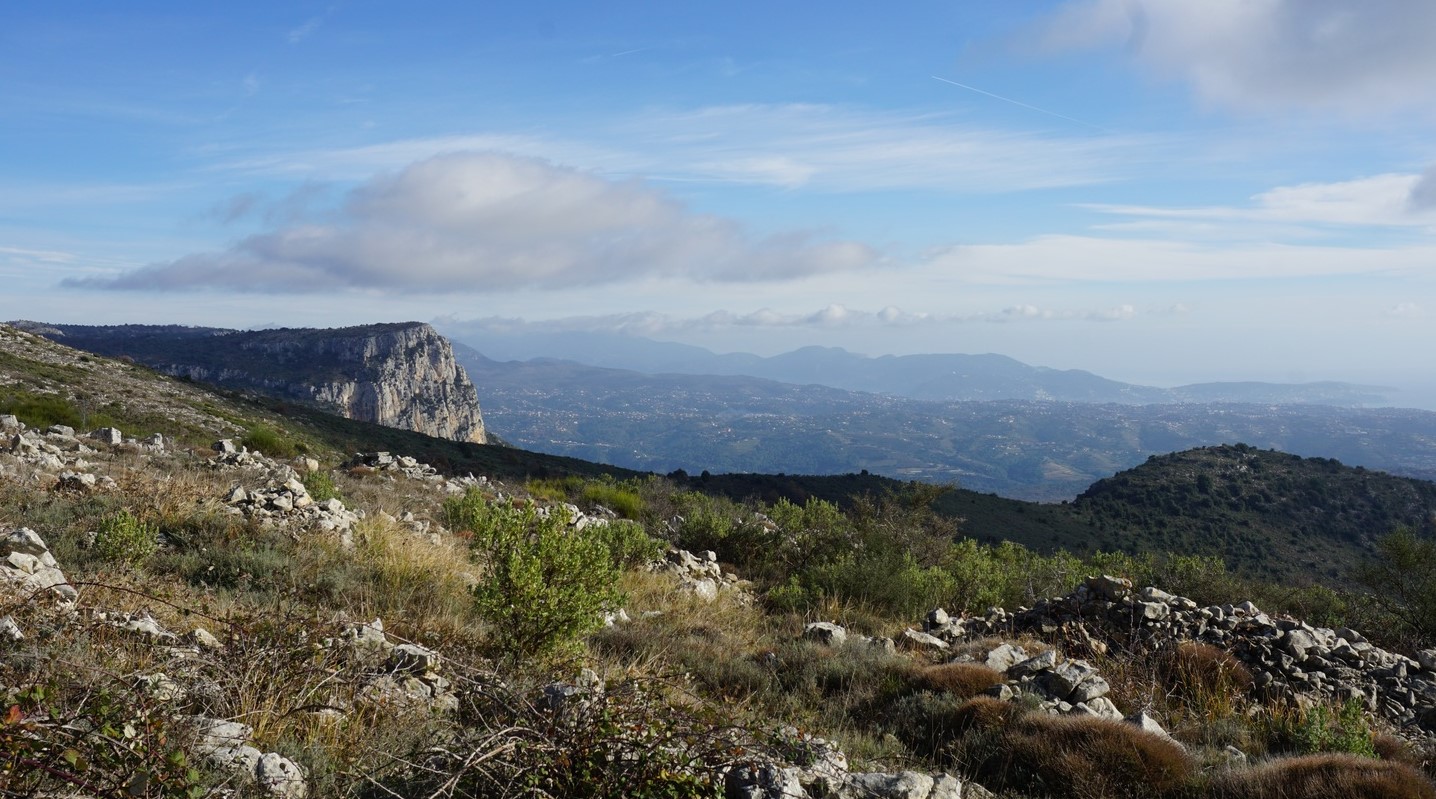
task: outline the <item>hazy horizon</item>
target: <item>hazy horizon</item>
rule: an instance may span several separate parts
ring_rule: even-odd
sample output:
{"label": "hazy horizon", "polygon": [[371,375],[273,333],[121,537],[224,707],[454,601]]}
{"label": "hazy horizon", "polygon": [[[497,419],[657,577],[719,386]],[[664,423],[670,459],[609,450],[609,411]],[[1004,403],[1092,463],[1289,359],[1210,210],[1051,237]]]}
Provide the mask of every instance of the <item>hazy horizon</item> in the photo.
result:
{"label": "hazy horizon", "polygon": [[1360,7],[1304,1],[1076,0],[1019,4],[736,4],[697,8],[615,3],[361,5],[325,2],[206,7],[164,2],[129,8],[42,5],[6,9],[0,32],[0,87],[6,107],[0,147],[0,315],[62,323],[175,323],[233,327],[345,325],[404,319],[497,322],[521,329],[619,332],[765,356],[817,344],[871,355],[996,352],[1029,363],[1158,387],[1210,381],[1343,382],[1399,387],[1412,407],[1436,408],[1436,380],[1417,359],[1421,342],[1436,340],[1436,65],[1436,7],[1414,0],[1380,0]]}

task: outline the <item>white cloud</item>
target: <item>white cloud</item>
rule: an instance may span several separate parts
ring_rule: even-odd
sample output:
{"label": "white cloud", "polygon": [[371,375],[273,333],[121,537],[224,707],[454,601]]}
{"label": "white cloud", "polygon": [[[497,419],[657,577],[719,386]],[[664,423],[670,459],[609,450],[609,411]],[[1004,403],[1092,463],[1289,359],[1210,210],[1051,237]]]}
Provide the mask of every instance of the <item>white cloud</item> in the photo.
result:
{"label": "white cloud", "polygon": [[1135,284],[1154,282],[1308,278],[1361,275],[1409,275],[1429,272],[1436,259],[1436,245],[1395,247],[1352,247],[1267,244],[1210,245],[1187,242],[1066,235],[1048,235],[1015,244],[958,245],[936,252],[922,270],[962,283],[996,285],[1084,283]]}
{"label": "white cloud", "polygon": [[1123,44],[1140,64],[1162,75],[1185,80],[1208,103],[1261,112],[1275,108],[1302,108],[1361,114],[1414,108],[1427,110],[1436,96],[1436,86],[1430,79],[1436,72],[1436,5],[1426,0],[1367,0],[1359,4],[1343,0],[1076,0],[1067,4],[1044,28],[1045,46],[1059,50]]}
{"label": "white cloud", "polygon": [[1388,309],[1387,314],[1389,316],[1401,318],[1418,318],[1424,315],[1424,311],[1422,307],[1416,303],[1412,302],[1400,302]]}
{"label": "white cloud", "polygon": [[779,312],[767,307],[744,314],[720,310],[697,316],[686,317],[650,311],[605,315],[562,317],[536,320],[508,317],[492,317],[462,320],[450,317],[436,320],[436,324],[472,335],[488,332],[509,334],[520,333],[598,332],[643,336],[669,336],[702,332],[709,333],[742,328],[769,328],[774,330],[883,328],[970,323],[1008,323],[1028,321],[1076,321],[1111,322],[1135,319],[1141,314],[1131,303],[1103,309],[1059,309],[1022,304],[995,311],[968,313],[908,312],[891,305],[874,313],[835,304],[812,312]]}
{"label": "white cloud", "polygon": [[91,278],[69,281],[72,286],[126,289],[175,290],[210,288],[255,292],[330,291],[340,289],[379,289],[410,293],[433,291],[475,292],[528,287],[551,288],[619,282],[642,277],[677,277],[700,281],[761,281],[859,269],[880,263],[877,253],[861,243],[817,241],[799,232],[754,239],[729,219],[690,212],[669,195],[640,181],[615,181],[534,159],[494,153],[467,153],[438,156],[372,179],[351,191],[341,206],[246,238],[222,252],[195,254],[99,280]]}
{"label": "white cloud", "polygon": [[1123,205],[1087,204],[1082,207],[1112,214],[1166,220],[1183,223],[1239,222],[1292,223],[1300,225],[1405,226],[1425,227],[1436,224],[1436,192],[1430,172],[1426,175],[1390,173],[1337,182],[1316,182],[1275,188],[1253,195],[1251,205],[1245,207],[1223,206],[1181,208]]}

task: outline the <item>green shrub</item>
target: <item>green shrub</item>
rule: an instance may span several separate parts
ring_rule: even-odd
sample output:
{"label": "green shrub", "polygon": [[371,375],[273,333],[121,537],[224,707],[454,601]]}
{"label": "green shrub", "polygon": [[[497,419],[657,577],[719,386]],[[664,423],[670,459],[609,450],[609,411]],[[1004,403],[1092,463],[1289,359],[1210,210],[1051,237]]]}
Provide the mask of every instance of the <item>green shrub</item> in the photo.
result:
{"label": "green shrub", "polygon": [[340,495],[332,475],[326,471],[315,471],[305,475],[302,481],[312,499],[317,502],[324,502],[330,499],[339,499]]}
{"label": "green shrub", "polygon": [[1306,710],[1268,717],[1267,726],[1272,748],[1297,754],[1310,754],[1334,752],[1351,754],[1371,758],[1376,756],[1374,736],[1359,701],[1351,700],[1334,709],[1325,705],[1317,705]]}
{"label": "green shrub", "polygon": [[75,403],[62,396],[50,394],[37,394],[26,392],[11,392],[0,396],[0,414],[13,414],[22,422],[31,428],[44,429],[54,425],[65,425],[79,430],[110,426],[115,424],[112,418],[106,414],[90,412],[89,407],[77,407]]}
{"label": "green shrub", "polygon": [[251,450],[257,451],[274,458],[292,458],[298,454],[298,449],[294,442],[273,429],[263,425],[257,425],[250,428],[244,437],[240,440],[241,444]]}
{"label": "green shrub", "polygon": [[472,589],[477,614],[491,625],[491,642],[498,651],[519,656],[570,652],[583,636],[601,627],[603,611],[619,606],[623,597],[615,585],[621,569],[604,536],[609,528],[600,526],[571,531],[567,513],[555,506],[545,517],[531,504],[521,508],[489,504],[480,493],[472,491],[462,497],[445,501],[444,513],[452,529],[471,531],[474,554],[487,569],[484,579]]}
{"label": "green shrub", "polygon": [[586,503],[606,507],[625,519],[636,520],[640,518],[644,510],[644,502],[638,492],[631,488],[604,482],[593,482],[586,485],[582,492],[582,500]]}
{"label": "green shrub", "polygon": [[1357,573],[1358,579],[1372,589],[1375,597],[1425,644],[1436,639],[1436,540],[1421,537],[1408,528],[1400,528],[1378,541],[1379,557],[1365,564]]}
{"label": "green shrub", "polygon": [[[183,733],[173,711],[133,688],[117,688],[109,677],[89,674],[67,686],[51,675],[48,684],[37,683],[0,693],[7,712],[0,720],[0,794],[8,796],[56,796],[91,795],[145,799],[196,799],[208,795],[199,772],[193,768],[175,742]],[[83,794],[75,792],[79,785],[85,788]],[[86,690],[69,690],[82,684]]]}
{"label": "green shrub", "polygon": [[658,559],[666,548],[666,544],[647,535],[642,525],[628,520],[618,520],[605,525],[586,527],[585,532],[602,542],[607,549],[614,566],[620,569],[632,568],[644,565]]}
{"label": "green shrub", "polygon": [[156,527],[137,518],[127,510],[121,510],[102,518],[95,539],[95,549],[102,559],[121,563],[134,567],[142,565],[154,554],[158,547],[158,532]]}

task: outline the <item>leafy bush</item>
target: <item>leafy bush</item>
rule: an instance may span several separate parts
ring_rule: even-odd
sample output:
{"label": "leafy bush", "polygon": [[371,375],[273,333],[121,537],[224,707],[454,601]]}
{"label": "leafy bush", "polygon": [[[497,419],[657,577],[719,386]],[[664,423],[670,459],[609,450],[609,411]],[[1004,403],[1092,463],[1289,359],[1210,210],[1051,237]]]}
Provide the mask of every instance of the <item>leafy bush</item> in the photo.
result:
{"label": "leafy bush", "polygon": [[1424,644],[1436,640],[1436,540],[1420,537],[1408,528],[1400,528],[1378,541],[1379,557],[1365,564],[1357,571],[1358,580],[1373,589],[1376,599],[1385,605]]}
{"label": "leafy bush", "polygon": [[626,520],[618,520],[605,525],[591,526],[584,531],[603,543],[607,550],[614,566],[619,569],[638,567],[656,560],[663,552],[666,546],[664,542],[649,537],[641,524]]}
{"label": "leafy bush", "polygon": [[137,518],[127,510],[123,509],[105,517],[100,521],[95,539],[95,549],[101,558],[134,567],[144,564],[158,549],[158,532],[156,527]]}
{"label": "leafy bush", "polygon": [[326,471],[314,471],[305,475],[302,481],[311,498],[317,502],[324,502],[330,499],[339,499],[340,495],[332,475]]}
{"label": "leafy bush", "polygon": [[1273,749],[1302,754],[1312,754],[1328,752],[1346,753],[1372,758],[1376,756],[1373,733],[1358,700],[1351,700],[1335,709],[1321,704],[1305,710],[1274,714],[1266,722]]}
{"label": "leafy bush", "polygon": [[472,589],[478,615],[492,625],[491,638],[496,650],[519,656],[567,652],[574,648],[582,636],[601,627],[603,611],[619,606],[622,598],[616,586],[620,570],[605,538],[603,525],[570,531],[568,515],[559,507],[542,516],[532,504],[519,508],[490,504],[476,490],[445,502],[445,516],[452,529],[472,531],[472,551],[487,569],[484,579]]}
{"label": "leafy bush", "polygon": [[90,689],[76,694],[53,685],[33,684],[3,695],[5,714],[0,719],[0,793],[7,796],[78,795],[148,799],[195,799],[207,795],[199,773],[189,766],[185,754],[176,745],[176,716],[138,690],[117,690],[110,684],[90,685]]}

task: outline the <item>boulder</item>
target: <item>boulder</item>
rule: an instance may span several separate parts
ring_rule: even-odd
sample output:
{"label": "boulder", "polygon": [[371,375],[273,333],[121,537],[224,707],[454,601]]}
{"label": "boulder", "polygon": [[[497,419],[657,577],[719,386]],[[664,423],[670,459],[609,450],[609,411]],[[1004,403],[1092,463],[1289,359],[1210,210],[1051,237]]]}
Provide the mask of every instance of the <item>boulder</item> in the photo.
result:
{"label": "boulder", "polygon": [[1084,583],[1093,597],[1102,600],[1116,602],[1129,595],[1132,589],[1132,581],[1126,578],[1113,577],[1108,575],[1103,575],[1096,577],[1089,577]]}
{"label": "boulder", "polygon": [[814,622],[806,625],[803,632],[803,637],[830,646],[839,646],[845,643],[847,639],[846,629],[837,624],[826,622]]}
{"label": "boulder", "polygon": [[261,756],[255,768],[255,779],[258,788],[273,799],[305,799],[308,794],[308,787],[303,769],[290,760],[272,751]]}
{"label": "boulder", "polygon": [[89,435],[90,438],[111,446],[117,446],[124,442],[122,431],[112,427],[104,427],[92,431]]}
{"label": "boulder", "polygon": [[898,642],[903,648],[922,651],[940,651],[948,649],[950,645],[946,642],[932,635],[912,629],[906,629],[899,638]]}
{"label": "boulder", "polygon": [[1013,666],[1027,658],[1026,652],[1019,646],[1005,643],[988,652],[985,664],[990,668],[999,672],[1005,672]]}

